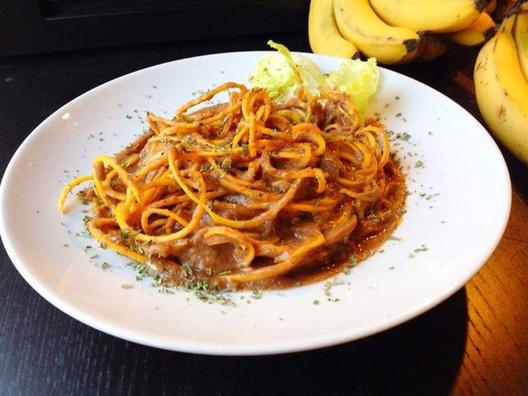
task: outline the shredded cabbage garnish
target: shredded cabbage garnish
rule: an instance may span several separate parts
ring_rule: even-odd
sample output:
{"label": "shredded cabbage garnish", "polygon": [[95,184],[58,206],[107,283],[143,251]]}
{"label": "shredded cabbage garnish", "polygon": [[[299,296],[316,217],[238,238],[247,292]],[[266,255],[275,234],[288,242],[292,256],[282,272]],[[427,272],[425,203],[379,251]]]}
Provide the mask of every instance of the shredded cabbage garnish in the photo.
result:
{"label": "shredded cabbage garnish", "polygon": [[278,53],[274,53],[264,57],[257,62],[254,70],[250,78],[250,80],[253,86],[265,89],[271,98],[273,99],[285,96],[285,94],[294,88],[295,84],[295,78],[290,67],[285,61],[283,56]]}
{"label": "shredded cabbage garnish", "polygon": [[340,66],[329,74],[328,79],[328,83],[332,88],[341,90],[349,95],[359,113],[363,115],[365,112],[368,104],[378,89],[379,83],[379,71],[377,67],[375,58],[370,58],[366,61],[348,59],[343,61]]}
{"label": "shredded cabbage garnish", "polygon": [[370,101],[377,91],[379,84],[379,72],[374,57],[366,61],[345,59],[337,69],[328,74],[324,74],[314,62],[302,55],[292,55],[286,46],[274,42],[270,40],[267,45],[279,51],[265,56],[256,63],[254,71],[250,76],[250,80],[253,86],[265,89],[271,98],[284,101],[292,97],[301,86],[308,93],[316,95],[325,90],[332,89],[339,90],[348,94],[359,113],[363,116]]}

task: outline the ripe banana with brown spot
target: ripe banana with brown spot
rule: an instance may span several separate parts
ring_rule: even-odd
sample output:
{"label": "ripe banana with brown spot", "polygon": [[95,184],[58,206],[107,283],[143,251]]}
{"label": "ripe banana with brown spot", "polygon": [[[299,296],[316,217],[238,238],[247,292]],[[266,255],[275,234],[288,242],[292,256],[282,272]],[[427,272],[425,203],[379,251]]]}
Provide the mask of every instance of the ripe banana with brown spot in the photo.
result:
{"label": "ripe banana with brown spot", "polygon": [[495,22],[487,12],[482,12],[478,18],[470,25],[466,28],[460,31],[448,34],[447,37],[455,43],[467,46],[474,46],[479,45],[487,41],[494,35],[496,27]]}
{"label": "ripe banana with brown spot", "polygon": [[477,58],[474,71],[475,90],[478,106],[488,126],[496,138],[524,163],[528,165],[528,82],[522,68],[515,40],[513,36],[513,29],[517,15],[512,15],[504,20],[497,34],[482,47]]}
{"label": "ripe banana with brown spot", "polygon": [[371,4],[378,15],[384,20],[391,25],[404,27],[417,31],[429,31],[437,33],[443,33],[461,30],[469,26],[472,22],[476,20],[487,5],[487,0],[370,0]]}
{"label": "ripe banana with brown spot", "polygon": [[514,34],[515,42],[517,46],[519,58],[524,75],[528,81],[528,2],[522,4],[516,19],[514,30]]}
{"label": "ripe banana with brown spot", "polygon": [[339,30],[344,37],[355,45],[362,53],[368,57],[374,57],[381,63],[390,64],[407,62],[411,60],[416,56],[420,37],[415,31],[405,28],[390,26],[378,17],[372,8],[368,0],[334,0],[334,14]]}
{"label": "ripe banana with brown spot", "polygon": [[308,28],[310,47],[314,53],[349,58],[354,58],[360,56],[356,47],[342,36],[335,21],[333,7],[333,0],[312,0],[310,4],[308,24]]}
{"label": "ripe banana with brown spot", "polygon": [[422,38],[422,42],[420,46],[419,53],[416,59],[417,62],[429,62],[434,60],[438,58],[444,54],[447,50],[448,46],[445,39],[438,35],[424,35]]}

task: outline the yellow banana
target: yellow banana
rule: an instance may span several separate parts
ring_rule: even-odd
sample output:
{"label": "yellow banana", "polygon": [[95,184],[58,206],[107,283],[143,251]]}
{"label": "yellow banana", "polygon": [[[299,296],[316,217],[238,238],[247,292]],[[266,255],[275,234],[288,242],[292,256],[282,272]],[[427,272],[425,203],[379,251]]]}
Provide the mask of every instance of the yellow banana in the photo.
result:
{"label": "yellow banana", "polygon": [[352,42],[360,51],[368,57],[374,57],[381,63],[389,64],[400,63],[408,61],[416,55],[419,42],[419,35],[410,29],[390,26],[384,22],[379,18],[371,7],[368,0],[334,0],[334,13],[337,24],[340,31],[344,37]]}
{"label": "yellow banana", "polygon": [[492,14],[495,10],[497,6],[497,0],[491,0],[487,3],[489,4],[486,6],[484,11],[488,13],[488,14]]}
{"label": "yellow banana", "polygon": [[359,56],[359,52],[355,46],[341,35],[335,21],[333,7],[333,0],[312,0],[310,6],[308,24],[308,28],[310,47],[314,53],[349,58],[353,58]]}
{"label": "yellow banana", "polygon": [[480,111],[489,127],[498,140],[508,148],[511,152],[528,165],[528,83],[522,71],[512,31],[515,20],[515,14],[504,20],[496,36],[486,43],[480,51],[475,65],[474,74],[476,96]]}
{"label": "yellow banana", "polygon": [[419,50],[419,54],[415,61],[422,62],[429,62],[434,60],[438,58],[444,54],[448,48],[447,44],[443,38],[438,35],[427,35],[423,36],[421,45]]}
{"label": "yellow banana", "polygon": [[479,45],[485,42],[493,36],[496,28],[495,23],[491,17],[487,12],[482,12],[478,18],[470,25],[466,28],[460,31],[448,34],[447,37],[454,42],[466,46],[474,46]]}
{"label": "yellow banana", "polygon": [[443,33],[461,30],[469,26],[472,22],[476,20],[487,4],[487,0],[370,0],[374,9],[381,18],[391,25],[405,27],[417,31],[430,31],[438,33]]}
{"label": "yellow banana", "polygon": [[524,75],[527,80],[528,78],[528,3],[524,3],[520,10],[515,23],[515,27],[514,36],[518,51],[519,58]]}

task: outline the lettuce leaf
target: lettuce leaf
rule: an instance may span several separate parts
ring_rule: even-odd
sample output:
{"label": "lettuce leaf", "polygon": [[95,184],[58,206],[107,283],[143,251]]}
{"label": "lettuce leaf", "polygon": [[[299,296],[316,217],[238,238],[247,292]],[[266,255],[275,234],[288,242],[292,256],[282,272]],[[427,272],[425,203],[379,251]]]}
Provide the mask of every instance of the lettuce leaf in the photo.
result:
{"label": "lettuce leaf", "polygon": [[303,85],[306,91],[314,95],[319,94],[322,89],[328,89],[327,79],[323,72],[319,68],[314,62],[305,56],[300,55],[295,57],[297,67],[300,73]]}
{"label": "lettuce leaf", "polygon": [[252,86],[265,89],[272,99],[282,97],[294,87],[296,82],[294,74],[282,55],[278,53],[274,53],[264,57],[257,62],[254,70],[250,78]]}
{"label": "lettuce leaf", "polygon": [[378,89],[379,83],[379,71],[376,64],[376,60],[372,58],[365,62],[360,60],[344,60],[338,68],[326,76],[313,61],[303,55],[292,55],[286,46],[269,40],[267,45],[279,51],[265,56],[257,62],[254,70],[250,77],[253,86],[265,89],[272,99],[286,100],[294,95],[296,90],[301,86],[308,92],[316,96],[322,91],[332,89],[347,93],[363,118],[368,104]]}
{"label": "lettuce leaf", "polygon": [[270,39],[267,43],[270,47],[275,49],[283,56],[286,63],[290,68],[293,75],[297,83],[302,83],[302,79],[300,73],[294,60],[288,48],[281,44],[277,43]]}
{"label": "lettuce leaf", "polygon": [[326,77],[313,61],[302,55],[292,55],[288,48],[283,45],[269,40],[268,45],[278,51],[278,53],[273,53],[265,56],[256,63],[255,68],[249,79],[254,86],[265,89],[272,98],[286,99],[292,96],[298,88],[302,85],[307,92],[316,95],[320,92],[320,88],[327,88]]}
{"label": "lettuce leaf", "polygon": [[366,61],[345,59],[338,68],[330,73],[328,77],[328,83],[332,89],[337,89],[348,94],[360,114],[364,115],[367,105],[378,90],[379,82],[379,71],[374,58],[370,58]]}

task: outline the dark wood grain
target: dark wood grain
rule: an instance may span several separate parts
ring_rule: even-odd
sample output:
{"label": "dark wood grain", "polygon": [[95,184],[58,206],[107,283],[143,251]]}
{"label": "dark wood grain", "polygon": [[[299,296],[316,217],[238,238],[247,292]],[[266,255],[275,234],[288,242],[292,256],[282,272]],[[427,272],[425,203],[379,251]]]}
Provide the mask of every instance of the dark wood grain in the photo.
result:
{"label": "dark wood grain", "polygon": [[[512,178],[514,190],[512,212],[505,236],[486,265],[465,287],[443,303],[412,321],[380,334],[348,344],[316,351],[280,356],[233,358],[201,356],[163,351],[127,342],[91,329],[60,312],[35,293],[16,272],[4,250],[0,249],[0,395],[126,395],[215,394],[219,395],[298,394],[308,395],[395,394],[443,395],[448,394],[526,394],[528,387],[528,291],[525,282],[528,272],[528,169],[505,153]],[[107,80],[143,67],[173,59],[213,52],[264,49],[267,37],[256,37],[188,43],[175,46],[145,46],[0,60],[0,168],[2,172],[17,147],[36,125],[57,108],[83,92]],[[479,115],[470,91],[471,65],[476,51],[467,51],[430,65],[409,65],[395,69],[429,84],[450,96],[474,114]],[[283,35],[274,38],[284,42],[296,50],[309,50],[304,35]]]}
{"label": "dark wood grain", "polygon": [[462,364],[461,374],[457,380],[455,389],[462,394],[480,393],[495,394],[520,394],[528,392],[528,372],[527,368],[528,358],[528,289],[525,284],[528,273],[528,204],[520,198],[518,193],[514,191],[510,220],[505,234],[494,254],[465,288],[469,300],[467,345]]}

